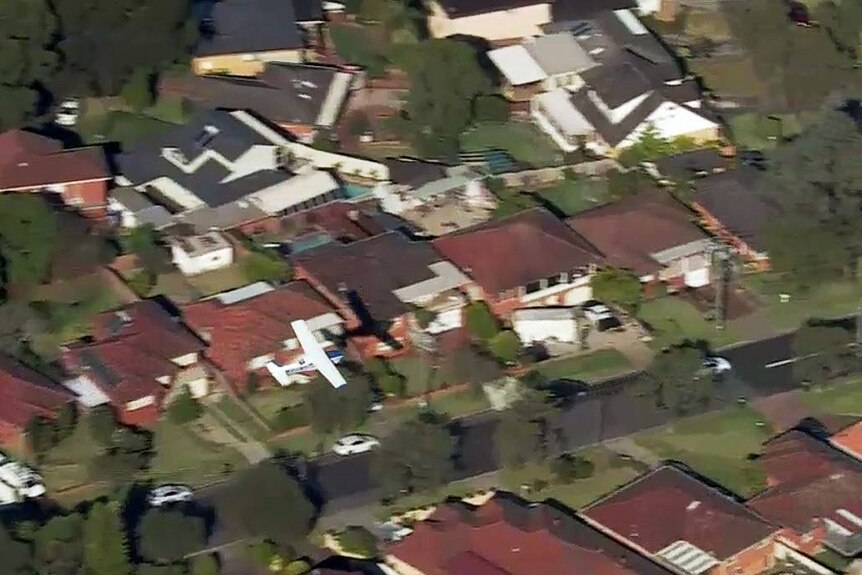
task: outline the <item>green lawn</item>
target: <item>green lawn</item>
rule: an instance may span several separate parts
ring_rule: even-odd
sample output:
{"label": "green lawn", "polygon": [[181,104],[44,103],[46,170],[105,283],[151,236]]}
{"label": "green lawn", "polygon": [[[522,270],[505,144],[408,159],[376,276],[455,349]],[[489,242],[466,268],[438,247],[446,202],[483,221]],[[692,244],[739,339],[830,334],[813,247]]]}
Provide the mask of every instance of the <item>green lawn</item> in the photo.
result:
{"label": "green lawn", "polygon": [[207,296],[241,287],[248,284],[249,282],[244,273],[240,262],[236,263],[228,267],[221,269],[194,276],[188,277],[187,280],[202,296]]}
{"label": "green lawn", "polygon": [[430,399],[429,403],[431,408],[438,413],[443,413],[453,418],[459,417],[486,410],[491,407],[484,393],[475,393],[473,389],[465,389],[448,393],[444,393]]}
{"label": "green lawn", "polygon": [[406,378],[407,396],[411,397],[423,394],[436,388],[438,381],[430,363],[425,359],[417,355],[408,355],[392,359],[390,365],[394,371],[399,373]]}
{"label": "green lawn", "polygon": [[742,97],[760,97],[764,95],[766,87],[760,79],[750,58],[734,56],[704,59],[688,60],[687,65],[692,72],[702,78],[705,86],[719,96],[727,98]]}
{"label": "green lawn", "polygon": [[782,288],[780,278],[773,274],[765,273],[745,276],[743,282],[747,289],[759,295],[770,323],[779,329],[792,329],[811,318],[836,318],[856,312],[862,298],[862,285],[844,281],[827,283],[814,289],[811,293],[802,295],[792,295],[789,302],[782,303],[779,298]]}
{"label": "green lawn", "polygon": [[551,139],[532,124],[523,122],[489,123],[479,124],[465,131],[461,137],[461,147],[463,151],[479,151],[491,148],[497,148],[505,150],[517,161],[530,166],[539,167],[558,165],[563,161],[563,154],[554,144]]}
{"label": "green lawn", "polygon": [[78,130],[83,140],[89,144],[95,144],[114,141],[124,146],[147,136],[170,128],[175,124],[142,114],[116,110],[102,114],[86,116],[79,123]]}
{"label": "green lawn", "polygon": [[240,453],[232,448],[204,440],[187,427],[175,425],[163,419],[154,429],[154,448],[156,453],[151,463],[151,468],[144,474],[145,478],[151,479],[155,482],[177,482],[196,486],[205,484],[221,478],[227,468],[234,470],[244,467],[247,463]]}
{"label": "green lawn", "polygon": [[651,343],[654,347],[660,349],[680,342],[687,339],[695,341],[702,340],[709,342],[713,347],[719,347],[742,339],[742,335],[736,331],[731,323],[723,330],[717,330],[713,324],[705,319],[702,314],[692,303],[675,296],[666,296],[642,303],[637,315],[638,319],[646,324],[653,339]]}
{"label": "green lawn", "polygon": [[232,426],[239,427],[253,438],[259,441],[267,441],[272,431],[265,428],[259,421],[255,419],[237,402],[241,401],[227,394],[218,402],[216,407],[222,414],[228,418],[229,422]]}
{"label": "green lawn", "polygon": [[575,180],[566,180],[535,191],[536,196],[553,207],[566,217],[571,216],[597,206],[607,203],[610,199],[608,192],[607,179],[590,179],[584,178]]}
{"label": "green lawn", "polygon": [[40,470],[45,480],[46,487],[51,494],[62,493],[73,488],[88,485],[90,481],[88,465],[91,460],[98,455],[100,448],[88,431],[86,423],[82,421],[71,436],[59,444],[48,453],[40,466]]}
{"label": "green lawn", "polygon": [[827,387],[812,388],[802,394],[802,401],[817,414],[862,415],[862,380],[855,378],[847,380],[833,382]]}
{"label": "green lawn", "polygon": [[701,474],[743,496],[748,496],[764,487],[765,474],[758,464],[747,459],[748,454],[759,452],[763,441],[770,437],[769,425],[762,425],[763,419],[755,410],[745,407],[735,406],[719,412],[683,419],[661,429],[634,434],[633,439],[640,445],[662,458],[683,461]]}
{"label": "green lawn", "polygon": [[[578,451],[577,455],[588,459],[596,466],[593,475],[588,478],[577,480],[569,484],[557,483],[547,464],[529,465],[519,471],[503,471],[501,476],[503,487],[534,501],[554,499],[574,510],[579,509],[609,493],[638,476],[641,472],[634,465],[623,460],[602,446],[597,446]],[[521,490],[522,485],[532,485],[532,490],[526,493]],[[537,481],[541,485],[542,489],[537,489]]]}
{"label": "green lawn", "polygon": [[549,360],[536,365],[540,373],[549,379],[566,378],[584,380],[598,379],[626,371],[632,366],[629,360],[620,352],[615,349],[601,349],[583,355]]}
{"label": "green lawn", "polygon": [[303,393],[302,388],[295,385],[287,388],[272,388],[259,390],[247,398],[252,407],[256,409],[265,419],[272,420],[278,412],[287,407],[297,405],[303,402]]}

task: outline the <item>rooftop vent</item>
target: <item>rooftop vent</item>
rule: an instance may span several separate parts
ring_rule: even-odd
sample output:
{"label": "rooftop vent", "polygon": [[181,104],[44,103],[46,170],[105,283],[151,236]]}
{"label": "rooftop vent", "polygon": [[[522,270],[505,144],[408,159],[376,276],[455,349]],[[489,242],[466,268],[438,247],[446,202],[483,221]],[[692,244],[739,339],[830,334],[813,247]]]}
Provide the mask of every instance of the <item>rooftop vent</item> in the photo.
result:
{"label": "rooftop vent", "polygon": [[701,502],[699,501],[692,501],[686,508],[687,511],[693,511],[697,509],[700,506]]}

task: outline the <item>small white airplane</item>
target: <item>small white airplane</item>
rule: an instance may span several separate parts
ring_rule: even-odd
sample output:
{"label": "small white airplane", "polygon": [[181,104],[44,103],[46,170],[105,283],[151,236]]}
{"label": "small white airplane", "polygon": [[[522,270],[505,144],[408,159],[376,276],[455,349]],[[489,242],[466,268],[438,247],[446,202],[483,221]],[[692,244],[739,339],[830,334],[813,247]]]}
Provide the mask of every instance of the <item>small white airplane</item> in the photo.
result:
{"label": "small white airplane", "polygon": [[297,361],[281,366],[270,360],[265,366],[269,372],[281,386],[291,385],[288,376],[293,374],[310,372],[316,370],[336,388],[346,385],[345,379],[335,366],[344,359],[344,353],[337,349],[328,351],[323,349],[304,320],[296,320],[290,323],[304,352]]}

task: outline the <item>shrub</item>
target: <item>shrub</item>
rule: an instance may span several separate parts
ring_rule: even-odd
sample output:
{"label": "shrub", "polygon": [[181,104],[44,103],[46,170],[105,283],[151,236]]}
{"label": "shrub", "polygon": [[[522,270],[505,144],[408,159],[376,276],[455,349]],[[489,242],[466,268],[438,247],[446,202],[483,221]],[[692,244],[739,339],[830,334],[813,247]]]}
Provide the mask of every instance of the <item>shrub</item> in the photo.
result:
{"label": "shrub", "polygon": [[154,274],[147,270],[141,270],[128,279],[127,282],[128,287],[140,297],[147,297],[155,284],[157,279]]}
{"label": "shrub", "polygon": [[270,541],[263,540],[254,543],[249,546],[249,554],[253,562],[258,565],[265,568],[269,567],[273,559],[278,553],[278,547]]}
{"label": "shrub", "polygon": [[352,526],[347,528],[337,536],[337,540],[341,548],[344,552],[366,558],[370,558],[377,555],[377,541],[374,535],[364,528],[356,526]]}
{"label": "shrub", "polygon": [[168,408],[168,419],[173,423],[180,425],[186,424],[196,420],[202,415],[203,409],[198,401],[192,397],[187,387],[175,398]]}
{"label": "shrub", "polygon": [[586,479],[593,475],[595,468],[593,462],[588,459],[569,454],[563,454],[551,463],[551,471],[559,482],[568,484],[578,479]]}
{"label": "shrub", "polygon": [[404,397],[407,391],[406,380],[404,377],[396,373],[389,372],[380,376],[375,380],[380,390],[387,395],[395,395],[400,397]]}
{"label": "shrub", "polygon": [[214,554],[206,554],[204,555],[198,555],[192,558],[190,564],[190,571],[191,575],[218,575],[220,571],[220,565],[216,555]]}
{"label": "shrub", "polygon": [[138,70],[133,73],[131,77],[123,87],[121,91],[121,98],[125,101],[128,106],[137,111],[141,111],[153,105],[155,100],[154,81],[153,74],[147,70]]}
{"label": "shrub", "polygon": [[273,419],[272,424],[275,431],[285,431],[296,428],[306,426],[310,423],[307,409],[302,405],[295,405],[282,408],[278,411]]}
{"label": "shrub", "polygon": [[285,571],[285,575],[301,575],[307,573],[311,570],[311,566],[309,562],[303,559],[298,559],[293,561],[292,561],[286,566]]}
{"label": "shrub", "polygon": [[490,351],[500,360],[505,363],[510,363],[515,361],[520,353],[521,349],[521,341],[513,331],[507,330],[499,333],[492,338],[488,343]]}
{"label": "shrub", "polygon": [[484,302],[472,302],[466,309],[466,324],[468,329],[472,335],[479,339],[487,341],[494,337],[499,331],[499,323],[488,307]]}
{"label": "shrub", "polygon": [[105,405],[95,407],[90,413],[87,419],[87,424],[90,432],[94,440],[102,446],[108,446],[112,443],[114,434],[118,428],[118,424],[113,409],[109,406]]}
{"label": "shrub", "polygon": [[474,116],[477,121],[504,122],[509,119],[509,106],[505,99],[497,95],[484,95],[477,97],[474,101]]}

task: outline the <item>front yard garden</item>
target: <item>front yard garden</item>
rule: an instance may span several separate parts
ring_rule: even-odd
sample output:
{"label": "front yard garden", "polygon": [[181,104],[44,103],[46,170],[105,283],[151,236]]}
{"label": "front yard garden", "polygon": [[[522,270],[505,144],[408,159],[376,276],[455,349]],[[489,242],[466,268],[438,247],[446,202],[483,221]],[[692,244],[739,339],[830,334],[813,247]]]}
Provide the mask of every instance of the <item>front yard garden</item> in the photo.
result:
{"label": "front yard garden", "polygon": [[564,160],[562,151],[557,148],[549,137],[532,124],[525,122],[515,122],[499,123],[488,122],[475,125],[463,133],[461,137],[461,147],[464,152],[480,151],[491,149],[503,149],[517,161],[529,167],[542,167],[562,164]]}
{"label": "front yard garden", "polygon": [[536,365],[537,371],[547,378],[552,379],[566,378],[571,379],[589,381],[608,377],[625,372],[631,368],[631,363],[622,353],[615,349],[601,349],[584,354],[570,357],[547,360]]}

